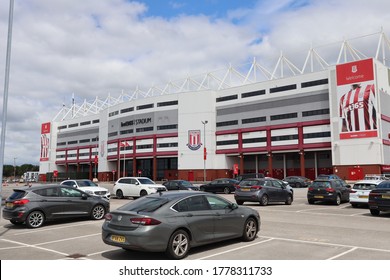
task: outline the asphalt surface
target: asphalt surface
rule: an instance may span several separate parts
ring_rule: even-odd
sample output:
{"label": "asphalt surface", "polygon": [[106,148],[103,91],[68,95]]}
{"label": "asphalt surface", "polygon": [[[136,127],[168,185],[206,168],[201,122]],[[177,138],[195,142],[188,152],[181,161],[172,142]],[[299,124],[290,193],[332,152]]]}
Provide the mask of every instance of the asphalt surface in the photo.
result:
{"label": "asphalt surface", "polygon": [[[261,229],[256,239],[252,242],[244,242],[237,240],[222,242],[191,249],[187,260],[390,260],[390,243],[388,239],[390,232],[390,214],[382,214],[378,217],[371,216],[367,208],[352,208],[349,203],[344,203],[339,206],[323,204],[308,205],[306,198],[306,188],[294,189],[295,197],[292,205],[277,204],[263,207],[256,203],[247,203],[243,204],[259,211],[261,218]],[[38,229],[28,229],[23,225],[16,226],[1,218],[0,225],[0,260],[47,260],[70,259],[105,260],[167,260],[166,254],[129,251],[104,244],[101,239],[101,226],[103,221],[94,221],[86,219],[49,223]],[[133,199],[119,199],[111,198],[111,209],[115,209],[125,203],[131,202]],[[5,186],[3,190],[3,196],[9,195],[12,191],[13,186]],[[220,194],[234,202],[234,194]],[[113,184],[100,183],[101,186],[112,189]]]}

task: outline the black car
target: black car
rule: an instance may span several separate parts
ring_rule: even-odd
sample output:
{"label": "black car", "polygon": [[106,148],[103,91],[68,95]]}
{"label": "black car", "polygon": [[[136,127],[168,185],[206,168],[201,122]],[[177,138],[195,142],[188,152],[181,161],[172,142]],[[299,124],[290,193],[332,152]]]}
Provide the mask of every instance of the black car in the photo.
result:
{"label": "black car", "polygon": [[322,179],[320,180],[314,180],[310,187],[308,188],[307,197],[309,204],[313,204],[317,201],[326,202],[331,202],[339,206],[343,202],[349,202],[349,198],[350,190],[351,186],[343,184],[342,180],[336,179]]}
{"label": "black car", "polygon": [[373,189],[369,194],[369,201],[368,201],[370,212],[372,215],[377,216],[379,215],[381,211],[388,212],[390,211],[390,181],[384,181],[382,182],[376,186],[376,189]]}
{"label": "black car", "polygon": [[222,178],[220,179],[216,179],[207,184],[201,185],[200,188],[201,191],[217,193],[218,192],[222,192],[226,194],[228,194],[232,192],[235,192],[236,188],[236,187],[239,183],[239,181],[234,179],[226,178]]}
{"label": "black car", "polygon": [[301,187],[308,187],[311,183],[312,181],[309,179],[305,177],[301,176],[289,176],[285,178],[282,180],[288,182],[288,184],[292,187],[300,188]]}
{"label": "black car", "polygon": [[91,195],[73,187],[58,185],[41,185],[28,188],[16,188],[9,198],[6,199],[3,211],[3,218],[8,220],[15,225],[25,223],[28,228],[37,228],[41,226],[47,221],[65,218],[86,217],[96,220],[102,219],[109,210],[110,207],[108,199],[102,197]]}
{"label": "black car", "polygon": [[168,191],[177,190],[191,190],[198,191],[199,189],[199,187],[195,186],[191,183],[189,181],[183,180],[171,180],[163,183],[163,184],[167,189]]}

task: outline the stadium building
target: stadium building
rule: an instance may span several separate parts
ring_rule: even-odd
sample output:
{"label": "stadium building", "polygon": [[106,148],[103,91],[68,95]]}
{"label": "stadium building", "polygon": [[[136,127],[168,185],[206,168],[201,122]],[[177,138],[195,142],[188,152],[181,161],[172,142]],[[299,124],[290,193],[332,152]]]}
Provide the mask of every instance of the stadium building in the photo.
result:
{"label": "stadium building", "polygon": [[[345,179],[354,180],[362,178],[366,174],[390,173],[390,71],[386,64],[386,55],[390,47],[390,42],[384,32],[362,37],[364,49],[369,47],[376,52],[367,56],[358,50],[359,37],[338,44],[337,53],[332,64],[319,55],[320,50],[312,48],[308,52],[302,68],[298,68],[285,56],[281,54],[273,70],[269,71],[255,60],[243,70],[232,67],[223,72],[217,71],[169,83],[162,87],[154,87],[144,92],[138,89],[131,94],[122,94],[117,98],[109,97],[104,100],[98,99],[62,108],[51,122],[42,124],[41,137],[40,181],[68,178],[96,178],[100,181],[112,181],[123,176],[146,176],[156,180],[179,178],[192,181],[207,181],[222,177],[232,177],[244,173],[265,173],[277,178],[293,175],[301,175],[313,179],[319,174],[336,174]],[[366,38],[374,38],[375,42],[370,45]]]}

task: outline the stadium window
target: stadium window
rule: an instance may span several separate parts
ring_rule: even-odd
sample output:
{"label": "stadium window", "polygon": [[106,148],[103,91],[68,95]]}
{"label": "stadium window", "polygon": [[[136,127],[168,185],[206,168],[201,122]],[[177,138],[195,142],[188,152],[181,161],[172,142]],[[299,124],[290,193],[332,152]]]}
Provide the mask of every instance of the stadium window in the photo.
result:
{"label": "stadium window", "polygon": [[294,140],[298,139],[298,135],[294,134],[295,135],[287,135],[275,136],[271,137],[271,141],[281,141]]}
{"label": "stadium window", "polygon": [[296,113],[286,113],[288,114],[283,114],[270,116],[271,121],[284,119],[288,119],[297,118],[298,116],[298,114]]}
{"label": "stadium window", "polygon": [[311,87],[314,86],[328,84],[328,79],[320,79],[322,80],[318,80],[306,82],[301,83],[301,88]]}
{"label": "stadium window", "polygon": [[108,133],[108,137],[111,137],[119,135],[118,134],[118,132],[110,132],[112,133]]}
{"label": "stadium window", "polygon": [[98,123],[101,121],[98,119],[92,121],[93,124]]}
{"label": "stadium window", "polygon": [[325,109],[322,109],[307,111],[302,112],[302,117],[305,117],[317,115],[326,115],[330,113],[330,112],[329,108]]}
{"label": "stadium window", "polygon": [[157,130],[166,130],[173,129],[177,129],[178,125],[176,124],[172,124],[174,125],[167,125],[157,126]]}
{"label": "stadium window", "polygon": [[69,145],[76,144],[79,142],[76,140],[72,141],[68,141],[67,144]]}
{"label": "stadium window", "polygon": [[80,142],[78,143],[86,143],[90,142],[90,139],[83,139],[78,141]]}
{"label": "stadium window", "polygon": [[153,147],[153,145],[151,144],[145,144],[143,145],[138,145],[136,146],[137,150],[146,149],[152,149]]}
{"label": "stadium window", "polygon": [[293,84],[291,85],[282,86],[278,87],[270,88],[270,93],[274,93],[284,91],[292,90],[297,89],[297,85],[295,84]]}
{"label": "stadium window", "polygon": [[225,96],[216,98],[216,102],[220,102],[232,100],[238,99],[238,95],[232,95],[228,96]]}
{"label": "stadium window", "polygon": [[266,121],[266,117],[264,116],[260,117],[259,117],[244,119],[242,119],[242,124],[254,123],[259,122],[264,122]]}
{"label": "stadium window", "polygon": [[217,146],[231,145],[235,145],[238,144],[238,140],[224,140],[222,141],[217,141]]}
{"label": "stadium window", "polygon": [[136,130],[137,134],[138,132],[142,132],[153,131],[153,127],[145,127],[141,128],[137,128]]}
{"label": "stadium window", "polygon": [[65,129],[67,128],[67,125],[62,125],[64,126],[60,126],[59,125],[58,130]]}
{"label": "stadium window", "polygon": [[130,130],[124,130],[120,131],[120,135],[131,134],[132,134],[134,130],[132,129],[128,129]]}
{"label": "stadium window", "polygon": [[86,122],[82,122],[81,121],[80,126],[83,126],[91,124],[91,121],[84,121]]}
{"label": "stadium window", "polygon": [[158,146],[156,147],[161,148],[165,148],[174,147],[178,147],[178,143],[161,143],[156,145]]}
{"label": "stadium window", "polygon": [[260,138],[256,138],[244,139],[242,140],[243,144],[254,143],[259,143],[266,142],[267,140],[267,138],[265,137],[258,137]]}
{"label": "stadium window", "polygon": [[130,107],[128,108],[127,108],[120,110],[120,112],[121,114],[134,111],[134,107]]}
{"label": "stadium window", "polygon": [[80,125],[77,123],[73,123],[75,124],[69,124],[69,126],[68,127],[70,128],[77,127]]}
{"label": "stadium window", "polygon": [[241,94],[241,98],[246,98],[256,96],[263,95],[267,92],[264,90],[260,90],[256,91],[244,93]]}
{"label": "stadium window", "polygon": [[305,139],[316,138],[324,138],[329,137],[331,136],[330,132],[318,132],[314,133],[307,133],[303,135],[304,140]]}
{"label": "stadium window", "polygon": [[137,105],[137,110],[141,110],[145,109],[154,108],[154,104],[152,103],[150,104],[146,104],[138,106]]}
{"label": "stadium window", "polygon": [[60,142],[56,144],[58,145],[56,146],[66,146],[66,142]]}
{"label": "stadium window", "polygon": [[172,101],[161,102],[157,103],[157,107],[162,107],[169,106],[178,105],[178,101],[176,100]]}
{"label": "stadium window", "polygon": [[218,122],[216,123],[216,127],[230,126],[234,125],[238,125],[238,120],[232,120],[234,121],[230,121]]}

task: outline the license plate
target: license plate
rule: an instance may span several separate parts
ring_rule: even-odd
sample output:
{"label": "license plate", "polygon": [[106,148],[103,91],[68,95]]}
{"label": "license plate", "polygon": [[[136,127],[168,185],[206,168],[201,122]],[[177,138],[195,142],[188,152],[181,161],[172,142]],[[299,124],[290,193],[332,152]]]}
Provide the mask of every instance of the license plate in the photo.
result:
{"label": "license plate", "polygon": [[314,198],[324,198],[324,196],[314,196]]}
{"label": "license plate", "polygon": [[359,198],[368,198],[368,196],[366,195],[360,195]]}
{"label": "license plate", "polygon": [[390,199],[390,195],[382,195],[382,198],[385,199]]}
{"label": "license plate", "polygon": [[250,188],[241,188],[242,191],[250,191]]}
{"label": "license plate", "polygon": [[6,202],[6,208],[13,208],[13,203],[8,202],[7,204]]}
{"label": "license plate", "polygon": [[120,243],[125,243],[125,237],[123,236],[116,235],[112,235],[111,238],[112,241]]}

